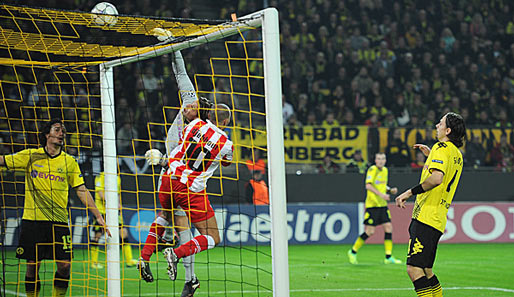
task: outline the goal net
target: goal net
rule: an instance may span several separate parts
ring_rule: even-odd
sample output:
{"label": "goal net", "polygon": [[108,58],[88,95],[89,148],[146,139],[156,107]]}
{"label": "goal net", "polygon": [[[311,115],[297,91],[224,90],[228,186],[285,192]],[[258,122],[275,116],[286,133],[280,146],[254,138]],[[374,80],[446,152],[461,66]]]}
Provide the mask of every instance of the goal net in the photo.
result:
{"label": "goal net", "polygon": [[[62,119],[67,130],[64,151],[77,159],[86,184],[105,218],[113,237],[107,237],[95,227],[93,216],[71,189],[69,194],[68,217],[71,235],[66,244],[74,248],[67,296],[140,296],[180,294],[184,285],[185,270],[179,262],[177,281],[168,279],[166,261],[158,251],[149,262],[155,280],[149,284],[143,281],[135,264],[141,252],[151,224],[162,209],[158,195],[160,168],[148,164],[144,154],[149,148],[165,152],[169,130],[185,102],[173,68],[180,50],[185,69],[198,97],[207,97],[213,104],[213,112],[221,102],[229,107],[233,118],[225,131],[234,144],[233,160],[231,166],[219,168],[208,182],[206,190],[214,209],[221,241],[216,248],[197,254],[194,263],[194,273],[200,282],[202,291],[208,295],[289,296],[287,249],[286,201],[281,101],[278,12],[274,9],[268,9],[229,21],[161,18],[119,15],[114,18],[89,13],[7,5],[0,5],[0,155],[6,155],[41,146],[39,135],[44,124],[55,118]],[[9,169],[1,166],[1,293],[7,296],[25,294],[27,262],[16,257],[24,207],[26,176],[34,173],[34,168]],[[51,296],[58,259],[41,261],[39,270],[40,296]],[[36,177],[55,179],[50,173],[36,173]],[[269,198],[261,201],[262,188]],[[172,234],[174,220],[166,230]],[[199,234],[193,227],[193,236]],[[170,245],[179,243],[175,238]]]}

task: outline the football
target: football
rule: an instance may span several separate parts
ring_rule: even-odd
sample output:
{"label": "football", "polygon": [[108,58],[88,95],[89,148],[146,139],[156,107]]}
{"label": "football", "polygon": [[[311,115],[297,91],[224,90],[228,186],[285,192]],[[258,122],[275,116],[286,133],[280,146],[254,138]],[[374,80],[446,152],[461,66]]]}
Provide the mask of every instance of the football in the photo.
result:
{"label": "football", "polygon": [[118,12],[115,6],[108,2],[101,2],[96,4],[92,10],[91,10],[93,21],[96,25],[102,26],[104,25],[113,26],[117,23],[118,17],[117,19]]}

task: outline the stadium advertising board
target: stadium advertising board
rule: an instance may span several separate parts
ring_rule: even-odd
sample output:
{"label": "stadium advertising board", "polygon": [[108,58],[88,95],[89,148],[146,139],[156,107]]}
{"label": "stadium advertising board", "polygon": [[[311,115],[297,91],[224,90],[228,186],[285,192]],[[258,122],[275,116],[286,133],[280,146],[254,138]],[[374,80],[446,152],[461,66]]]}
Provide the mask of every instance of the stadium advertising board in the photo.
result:
{"label": "stadium advertising board", "polygon": [[[363,205],[355,203],[347,204],[288,204],[287,223],[289,244],[331,244],[352,243],[362,231]],[[449,210],[446,231],[441,241],[451,243],[492,242],[514,242],[514,203],[454,203]],[[232,205],[228,206],[214,206],[223,245],[242,245],[269,244],[271,226],[268,207],[264,206],[242,205],[243,206]],[[135,211],[131,209],[123,212],[125,222],[129,231],[129,241],[133,243],[144,242],[148,233],[148,229],[155,217],[155,212],[148,210]],[[409,203],[406,209],[402,210],[390,204],[390,208],[394,230],[393,239],[395,243],[408,243],[408,228],[411,218],[413,204]],[[72,225],[72,237],[73,243],[86,243],[89,230],[85,227],[91,216],[86,217],[84,210],[71,209],[70,214]],[[15,247],[18,239],[21,219],[14,211],[6,211],[5,232],[3,244],[8,247]],[[374,235],[368,239],[367,243],[383,243],[383,230],[379,227]]]}
{"label": "stadium advertising board", "polygon": [[[514,242],[514,203],[467,203],[453,202],[448,212],[445,232],[441,239],[441,242],[454,243],[494,242]],[[409,203],[403,211],[390,203],[389,207],[391,214],[394,232],[393,233],[393,241],[396,243],[407,243],[409,239],[408,229],[411,219],[413,203]],[[383,232],[382,228],[377,228],[376,234],[368,239],[367,243],[383,243]]]}

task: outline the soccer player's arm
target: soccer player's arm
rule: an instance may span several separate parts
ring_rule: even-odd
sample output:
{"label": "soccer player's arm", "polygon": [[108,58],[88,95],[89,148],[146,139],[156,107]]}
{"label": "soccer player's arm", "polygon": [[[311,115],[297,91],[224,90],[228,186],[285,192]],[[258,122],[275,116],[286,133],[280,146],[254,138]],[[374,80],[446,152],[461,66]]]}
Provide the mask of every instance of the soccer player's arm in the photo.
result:
{"label": "soccer player's arm", "polygon": [[8,169],[10,170],[18,168],[24,168],[28,165],[30,158],[30,154],[31,154],[29,149],[26,149],[14,154],[2,156],[0,156],[0,166],[4,166]]}
{"label": "soccer player's arm", "polygon": [[366,176],[366,181],[365,186],[366,190],[368,190],[374,193],[383,199],[387,201],[390,200],[390,196],[386,194],[381,192],[373,185],[375,181],[377,174],[377,166],[373,166],[368,169]]}
{"label": "soccer player's arm", "polygon": [[75,188],[77,195],[81,201],[86,207],[88,209],[92,212],[96,219],[99,225],[103,227],[104,228],[106,233],[111,238],[111,234],[109,230],[106,226],[105,222],[94,201],[89,191],[85,186],[83,183],[82,185],[75,187]]}
{"label": "soccer player's arm", "polygon": [[232,162],[233,157],[233,153],[234,147],[232,142],[230,145],[230,149],[229,149],[227,154],[223,156],[222,160],[221,161],[222,166],[227,167],[225,166],[229,166]]}
{"label": "soccer player's arm", "polygon": [[416,186],[412,188],[407,190],[396,198],[396,203],[398,207],[404,208],[407,199],[414,195],[420,194],[424,192],[429,191],[438,186],[443,182],[444,175],[447,171],[447,167],[449,164],[449,150],[444,143],[438,143],[433,147],[438,146],[432,150],[434,150],[428,169],[430,174],[423,182]]}
{"label": "soccer player's arm", "polygon": [[71,187],[75,189],[77,195],[83,204],[92,212],[100,226],[104,227],[106,233],[111,238],[111,234],[106,226],[102,215],[98,209],[91,194],[87,188],[85,187],[85,183],[80,169],[76,160],[72,158],[74,160],[68,164],[70,164],[67,173],[68,182]]}
{"label": "soccer player's arm", "polygon": [[180,51],[176,51],[173,55],[172,66],[176,79],[179,90],[180,99],[182,103],[181,107],[168,131],[166,141],[166,152],[169,157],[171,152],[179,143],[184,127],[183,117],[182,113],[187,105],[191,104],[198,100],[197,94],[191,81],[187,73],[183,57]]}

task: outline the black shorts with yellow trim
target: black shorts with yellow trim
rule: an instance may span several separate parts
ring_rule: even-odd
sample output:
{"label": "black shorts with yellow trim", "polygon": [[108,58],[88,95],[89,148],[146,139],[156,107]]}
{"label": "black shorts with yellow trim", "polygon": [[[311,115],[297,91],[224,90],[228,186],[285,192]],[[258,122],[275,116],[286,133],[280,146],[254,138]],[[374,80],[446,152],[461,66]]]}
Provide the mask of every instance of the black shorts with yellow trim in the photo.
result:
{"label": "black shorts with yellow trim", "polygon": [[[100,225],[99,224],[96,218],[94,216],[93,220],[92,225],[93,232],[98,233],[98,232],[102,233],[104,232],[104,228]],[[119,215],[119,219],[118,221],[121,229],[123,226],[123,219],[122,215]]]}
{"label": "black shorts with yellow trim", "polygon": [[436,252],[439,240],[443,233],[433,227],[418,221],[419,220],[412,219],[409,228],[409,245],[407,259],[407,265],[423,268],[432,268],[435,260]]}
{"label": "black shorts with yellow trim", "polygon": [[45,259],[56,260],[66,260],[70,261],[72,257],[72,243],[70,233],[70,229],[68,223],[60,222],[44,221],[22,220],[20,236],[18,246],[16,250],[16,257],[20,259],[32,260],[38,262]]}
{"label": "black shorts with yellow trim", "polygon": [[377,207],[367,208],[366,211],[364,218],[364,225],[376,226],[379,225],[389,222],[391,222],[391,217],[390,212],[387,206],[383,207]]}

